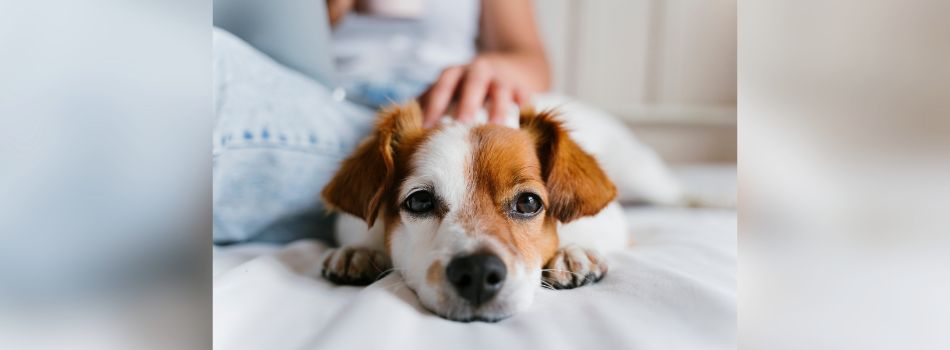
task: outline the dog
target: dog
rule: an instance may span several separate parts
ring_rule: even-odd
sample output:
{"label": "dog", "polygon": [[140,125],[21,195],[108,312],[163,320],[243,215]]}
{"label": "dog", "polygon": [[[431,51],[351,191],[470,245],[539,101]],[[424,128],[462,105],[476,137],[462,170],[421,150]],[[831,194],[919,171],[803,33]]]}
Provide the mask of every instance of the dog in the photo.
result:
{"label": "dog", "polygon": [[400,274],[408,287],[414,291],[423,307],[444,318],[457,321],[500,321],[530,306],[538,288],[569,289],[596,283],[606,276],[609,267],[601,252],[626,245],[626,231],[620,206],[614,202],[617,190],[595,159],[572,140],[554,112],[521,111],[517,129],[500,125],[447,122],[432,128],[424,128],[418,103],[384,109],[373,133],[346,159],[321,194],[327,207],[340,213],[335,234],[342,247],[329,250],[322,261],[322,276],[333,282],[346,285],[368,285],[390,271]]}

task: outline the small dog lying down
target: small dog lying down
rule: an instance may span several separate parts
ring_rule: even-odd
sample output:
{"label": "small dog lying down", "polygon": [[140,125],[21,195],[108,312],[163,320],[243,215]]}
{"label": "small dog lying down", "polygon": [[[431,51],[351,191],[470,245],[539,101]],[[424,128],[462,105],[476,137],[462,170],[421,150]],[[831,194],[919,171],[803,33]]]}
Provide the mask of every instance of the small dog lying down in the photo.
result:
{"label": "small dog lying down", "polygon": [[607,264],[598,251],[625,246],[626,234],[622,214],[613,200],[617,191],[595,160],[572,141],[552,112],[522,112],[518,129],[497,125],[474,125],[450,122],[428,129],[422,127],[422,116],[417,104],[383,110],[375,130],[342,165],[338,172],[321,193],[329,208],[342,212],[337,224],[337,238],[342,248],[330,250],[323,260],[322,275],[337,284],[368,285],[390,271],[398,272],[425,308],[445,318],[460,321],[498,321],[530,306],[537,288],[568,289],[595,283],[607,274]]}

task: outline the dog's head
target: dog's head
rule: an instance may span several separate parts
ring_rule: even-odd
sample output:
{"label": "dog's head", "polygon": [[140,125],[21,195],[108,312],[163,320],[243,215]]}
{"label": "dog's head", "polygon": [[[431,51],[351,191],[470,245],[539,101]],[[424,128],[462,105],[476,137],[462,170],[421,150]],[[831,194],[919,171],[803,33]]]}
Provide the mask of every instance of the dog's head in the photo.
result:
{"label": "dog's head", "polygon": [[573,142],[552,113],[522,112],[519,129],[495,125],[470,125],[450,123],[429,129],[422,128],[419,107],[413,104],[406,107],[394,107],[383,112],[373,135],[361,144],[323,191],[323,198],[333,208],[363,218],[369,225],[382,224],[386,245],[394,266],[425,307],[443,317],[455,320],[499,320],[529,306],[541,281],[541,266],[556,253],[558,247],[557,224],[597,213],[615,196],[615,189],[595,160]]}

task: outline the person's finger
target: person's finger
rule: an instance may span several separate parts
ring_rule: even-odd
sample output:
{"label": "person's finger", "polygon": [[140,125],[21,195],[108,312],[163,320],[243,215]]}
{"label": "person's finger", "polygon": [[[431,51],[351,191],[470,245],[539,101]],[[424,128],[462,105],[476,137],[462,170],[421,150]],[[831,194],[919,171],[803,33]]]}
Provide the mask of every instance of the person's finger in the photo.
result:
{"label": "person's finger", "polygon": [[430,127],[434,125],[442,115],[444,115],[458,85],[463,76],[464,68],[460,66],[445,69],[440,75],[436,82],[424,95],[424,108],[423,126]]}
{"label": "person's finger", "polygon": [[531,104],[532,97],[530,92],[523,88],[517,87],[513,87],[513,98],[515,102],[522,108]]}
{"label": "person's finger", "polygon": [[489,117],[489,123],[503,124],[507,115],[507,113],[512,101],[512,88],[506,85],[496,82],[493,83],[489,93],[491,102],[491,107]]}
{"label": "person's finger", "polygon": [[456,118],[460,121],[467,122],[473,120],[475,115],[484,103],[486,96],[488,87],[491,81],[492,73],[491,68],[487,62],[476,60],[470,65],[463,82],[460,97]]}

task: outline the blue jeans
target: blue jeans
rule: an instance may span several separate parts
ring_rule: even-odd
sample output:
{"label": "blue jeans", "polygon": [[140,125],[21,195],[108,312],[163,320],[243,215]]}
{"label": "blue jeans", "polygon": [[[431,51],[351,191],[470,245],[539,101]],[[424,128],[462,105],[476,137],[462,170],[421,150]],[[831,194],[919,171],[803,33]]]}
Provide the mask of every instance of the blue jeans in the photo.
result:
{"label": "blue jeans", "polygon": [[215,127],[213,134],[213,240],[216,245],[251,241],[286,242],[301,238],[331,239],[333,218],[326,214],[319,198],[319,193],[335,172],[339,164],[372,129],[375,114],[373,108],[356,104],[342,98],[342,94],[276,62],[228,32],[216,28],[213,34]]}

